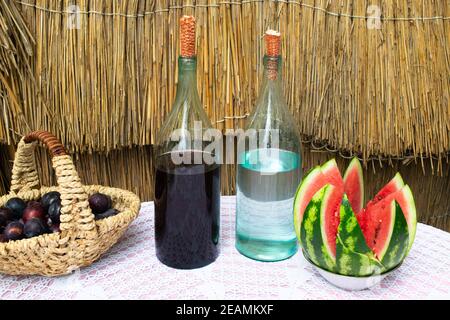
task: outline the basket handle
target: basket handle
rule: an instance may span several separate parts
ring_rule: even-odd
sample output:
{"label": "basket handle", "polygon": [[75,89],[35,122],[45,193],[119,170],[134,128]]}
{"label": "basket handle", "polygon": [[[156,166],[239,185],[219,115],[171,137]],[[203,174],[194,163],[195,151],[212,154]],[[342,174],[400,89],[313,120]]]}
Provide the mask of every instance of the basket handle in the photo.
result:
{"label": "basket handle", "polygon": [[37,142],[42,142],[49,151],[52,158],[52,163],[61,195],[61,222],[60,226],[61,232],[69,232],[79,238],[92,240],[97,238],[97,233],[94,216],[89,206],[88,200],[88,196],[82,184],[72,160],[59,140],[51,133],[44,131],[35,131],[22,138],[18,145],[12,173],[11,191],[14,193],[24,192],[39,188],[40,184],[37,172],[34,153]]}
{"label": "basket handle", "polygon": [[46,131],[36,131],[32,132],[26,136],[24,138],[25,143],[31,143],[35,141],[39,141],[43,143],[48,149],[50,152],[52,157],[63,155],[67,155],[67,153],[62,143],[52,134]]}

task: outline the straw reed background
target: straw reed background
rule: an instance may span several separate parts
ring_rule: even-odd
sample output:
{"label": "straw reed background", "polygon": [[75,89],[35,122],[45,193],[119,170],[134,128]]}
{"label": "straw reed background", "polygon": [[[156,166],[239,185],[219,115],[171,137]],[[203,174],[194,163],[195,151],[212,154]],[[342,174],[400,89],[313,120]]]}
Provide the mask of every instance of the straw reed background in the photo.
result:
{"label": "straw reed background", "polygon": [[[176,62],[179,51],[178,22],[182,14],[194,14],[197,20],[198,86],[202,101],[215,127],[222,129],[242,127],[257,97],[260,83],[263,48],[262,36],[268,27],[282,31],[283,72],[286,98],[304,139],[304,169],[336,155],[344,167],[346,158],[356,154],[365,160],[369,196],[400,169],[416,194],[421,220],[450,231],[450,176],[448,163],[450,148],[450,2],[437,0],[305,0],[301,1],[243,0],[235,1],[201,0],[194,1],[106,0],[13,0],[0,2],[0,129],[0,192],[6,192],[9,182],[9,168],[19,136],[35,129],[44,129],[55,133],[74,155],[83,181],[121,187],[139,193],[144,201],[152,198],[152,145],[157,132],[174,99],[177,73]],[[223,171],[223,193],[234,193],[234,167],[228,166]],[[368,28],[369,5],[378,5],[382,14],[379,29]],[[45,183],[52,182],[46,154],[40,152],[37,158],[42,167],[42,178]]]}

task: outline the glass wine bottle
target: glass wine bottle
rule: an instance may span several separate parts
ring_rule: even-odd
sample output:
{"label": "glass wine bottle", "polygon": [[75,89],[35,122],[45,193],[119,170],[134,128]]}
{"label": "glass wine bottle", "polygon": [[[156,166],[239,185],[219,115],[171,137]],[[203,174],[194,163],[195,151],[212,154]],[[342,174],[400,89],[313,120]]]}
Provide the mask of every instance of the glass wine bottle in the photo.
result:
{"label": "glass wine bottle", "polygon": [[195,48],[195,19],[191,16],[185,16],[180,19],[181,37],[181,54],[178,61],[179,72],[176,97],[171,112],[162,127],[158,134],[154,152],[155,156],[156,175],[155,182],[155,230],[156,252],[158,259],[163,263],[171,267],[179,269],[190,269],[203,267],[215,261],[219,253],[220,193],[220,167],[219,154],[204,151],[211,141],[210,137],[205,139],[207,130],[211,128],[211,124],[202,106],[197,89],[196,73],[197,67]]}
{"label": "glass wine bottle", "polygon": [[293,221],[293,205],[295,193],[302,177],[301,154],[301,145],[297,130],[284,98],[282,90],[280,46],[280,34],[270,30],[265,35],[266,48],[267,52],[264,58],[264,78],[255,109],[247,120],[246,131],[247,138],[254,139],[253,143],[245,143],[245,147],[238,149],[237,188],[236,247],[240,253],[250,258],[261,261],[279,261],[289,258],[297,252],[298,246]]}

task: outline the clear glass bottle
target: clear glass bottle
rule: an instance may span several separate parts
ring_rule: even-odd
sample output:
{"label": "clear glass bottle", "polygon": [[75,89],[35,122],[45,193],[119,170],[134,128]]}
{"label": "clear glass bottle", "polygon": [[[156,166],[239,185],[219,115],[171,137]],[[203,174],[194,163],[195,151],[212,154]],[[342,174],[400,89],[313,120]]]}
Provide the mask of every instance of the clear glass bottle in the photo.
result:
{"label": "clear glass bottle", "polygon": [[295,192],[302,178],[301,151],[301,145],[297,129],[283,96],[281,75],[280,34],[274,31],[268,31],[265,36],[267,49],[267,53],[264,58],[264,78],[255,109],[247,121],[246,130],[247,137],[253,138],[257,143],[248,143],[242,151],[238,150],[237,187],[236,247],[239,252],[250,258],[261,261],[279,261],[289,258],[297,252],[298,246],[293,221],[293,207]]}
{"label": "clear glass bottle", "polygon": [[210,122],[202,106],[197,89],[196,73],[197,65],[195,54],[195,18],[188,16],[181,18],[181,55],[178,61],[179,74],[176,98],[171,112],[159,132],[154,150],[156,171],[155,186],[155,229],[156,253],[159,260],[168,266],[179,269],[190,269],[202,267],[215,261],[219,253],[220,195],[220,165],[216,154],[208,153],[203,150],[210,144],[210,139],[205,139],[205,132],[212,127]]}

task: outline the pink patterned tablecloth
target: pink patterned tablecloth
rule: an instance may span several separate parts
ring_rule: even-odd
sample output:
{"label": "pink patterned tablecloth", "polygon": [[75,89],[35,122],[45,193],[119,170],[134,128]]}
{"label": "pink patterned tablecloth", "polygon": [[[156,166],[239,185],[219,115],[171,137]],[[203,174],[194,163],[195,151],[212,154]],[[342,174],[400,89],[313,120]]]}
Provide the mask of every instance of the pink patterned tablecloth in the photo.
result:
{"label": "pink patterned tablecloth", "polygon": [[165,266],[158,261],[155,254],[153,222],[153,203],[144,203],[139,217],[131,226],[119,243],[112,248],[102,259],[91,266],[77,271],[70,275],[56,278],[34,277],[16,277],[0,275],[0,299],[6,299],[437,299],[450,299],[450,234],[432,227],[418,224],[417,238],[409,256],[399,270],[388,277],[379,285],[371,289],[358,292],[349,292],[333,287],[308,265],[299,253],[289,260],[277,263],[263,263],[254,261],[241,256],[234,247],[235,197],[222,197],[221,232],[221,255],[215,263],[202,269],[187,271],[174,270]]}

